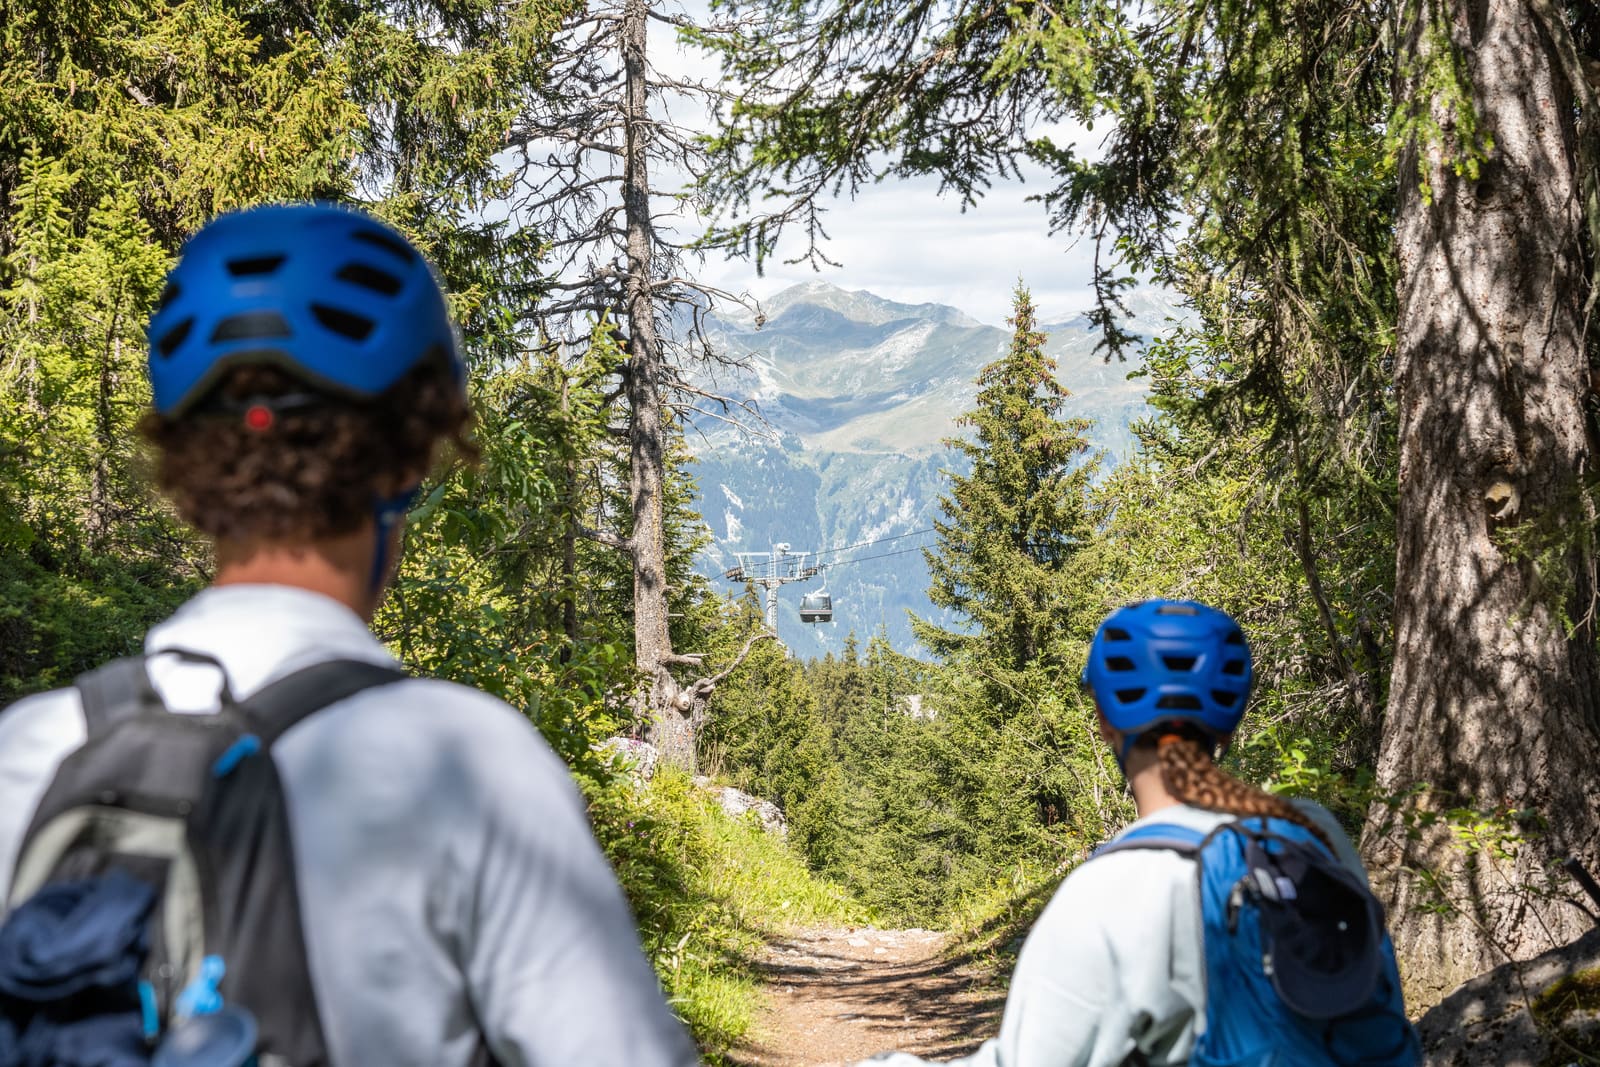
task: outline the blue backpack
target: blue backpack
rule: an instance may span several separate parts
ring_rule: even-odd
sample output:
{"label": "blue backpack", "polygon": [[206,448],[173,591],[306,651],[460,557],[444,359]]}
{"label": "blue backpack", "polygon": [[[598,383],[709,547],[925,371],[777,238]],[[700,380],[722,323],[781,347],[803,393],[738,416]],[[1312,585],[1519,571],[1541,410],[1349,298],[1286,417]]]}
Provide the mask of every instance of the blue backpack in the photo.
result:
{"label": "blue backpack", "polygon": [[1410,1067],[1421,1063],[1420,1042],[1405,1014],[1394,949],[1385,928],[1383,909],[1366,885],[1304,827],[1279,818],[1255,817],[1225,822],[1208,834],[1175,824],[1140,825],[1097,851],[1096,857],[1127,850],[1164,849],[1192,858],[1196,864],[1202,913],[1207,1017],[1188,1064],[1192,1067]]}

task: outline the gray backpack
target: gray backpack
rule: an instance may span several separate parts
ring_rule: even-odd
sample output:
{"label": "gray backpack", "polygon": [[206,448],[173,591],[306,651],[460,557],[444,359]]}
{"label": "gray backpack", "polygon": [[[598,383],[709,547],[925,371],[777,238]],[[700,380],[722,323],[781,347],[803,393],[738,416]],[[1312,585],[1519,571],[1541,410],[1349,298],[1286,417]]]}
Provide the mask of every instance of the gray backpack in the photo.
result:
{"label": "gray backpack", "polygon": [[[17,858],[0,933],[0,1064],[212,1062],[153,1056],[175,1019],[231,1009],[253,1019],[252,1050],[261,1067],[325,1067],[330,1063],[307,964],[287,811],[271,749],[282,733],[316,711],[368,688],[405,679],[397,668],[346,660],[316,664],[237,701],[224,685],[217,713],[192,715],[169,712],[150,681],[143,657],[113,662],[78,679],[88,740],[62,763],[35,812]],[[171,652],[188,660],[216,661],[195,653]]]}

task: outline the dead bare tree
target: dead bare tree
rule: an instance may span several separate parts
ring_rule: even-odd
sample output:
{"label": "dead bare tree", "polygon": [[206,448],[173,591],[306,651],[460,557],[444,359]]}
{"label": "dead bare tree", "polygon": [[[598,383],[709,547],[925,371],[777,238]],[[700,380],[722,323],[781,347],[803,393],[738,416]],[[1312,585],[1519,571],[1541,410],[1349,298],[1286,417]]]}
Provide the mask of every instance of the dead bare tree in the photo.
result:
{"label": "dead bare tree", "polygon": [[519,221],[547,237],[549,272],[537,313],[537,330],[553,344],[574,352],[588,343],[597,322],[610,324],[626,357],[618,369],[613,434],[626,443],[629,507],[614,528],[590,528],[585,535],[624,554],[632,569],[635,661],[642,680],[635,701],[666,761],[691,770],[695,764],[695,736],[711,692],[767,633],[756,634],[731,664],[712,672],[701,655],[675,653],[670,632],[664,507],[672,439],[693,416],[733,420],[754,410],[718,394],[714,382],[738,362],[715,348],[708,334],[708,318],[719,305],[751,305],[750,299],[694,280],[693,206],[686,193],[704,171],[699,129],[684,116],[709,115],[728,101],[716,83],[667,72],[651,62],[652,32],[674,34],[682,27],[713,34],[729,30],[714,23],[697,27],[658,0],[600,0],[575,17],[562,32],[547,94],[531,102],[510,139],[516,156],[514,208]]}

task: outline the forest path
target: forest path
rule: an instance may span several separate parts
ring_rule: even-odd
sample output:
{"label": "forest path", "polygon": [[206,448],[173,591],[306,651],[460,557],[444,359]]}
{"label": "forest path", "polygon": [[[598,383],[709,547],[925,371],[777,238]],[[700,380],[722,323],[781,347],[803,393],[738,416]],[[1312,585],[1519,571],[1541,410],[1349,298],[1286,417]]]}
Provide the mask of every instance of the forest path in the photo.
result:
{"label": "forest path", "polygon": [[864,927],[802,929],[769,944],[759,963],[767,977],[768,1009],[749,1045],[734,1056],[734,1062],[752,1067],[844,1067],[882,1051],[899,1050],[942,1061],[968,1053],[996,1031],[1004,994],[982,987],[971,961],[942,956],[948,935],[924,930],[884,930]]}

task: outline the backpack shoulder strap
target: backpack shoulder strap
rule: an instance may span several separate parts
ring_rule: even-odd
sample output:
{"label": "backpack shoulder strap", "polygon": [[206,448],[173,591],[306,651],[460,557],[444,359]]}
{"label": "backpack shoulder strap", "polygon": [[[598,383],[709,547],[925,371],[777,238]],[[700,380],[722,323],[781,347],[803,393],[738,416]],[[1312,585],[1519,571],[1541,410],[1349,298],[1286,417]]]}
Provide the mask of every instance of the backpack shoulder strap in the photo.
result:
{"label": "backpack shoulder strap", "polygon": [[315,664],[272,682],[240,702],[263,746],[268,747],[289,729],[313,713],[367,689],[403,680],[411,676],[398,667],[357,660],[341,659]]}
{"label": "backpack shoulder strap", "polygon": [[1208,836],[1200,831],[1174,824],[1162,824],[1156,823],[1135,828],[1097,849],[1090,859],[1122,851],[1147,850],[1168,850],[1184,855],[1195,855]]}
{"label": "backpack shoulder strap", "polygon": [[151,683],[144,656],[134,656],[111,661],[78,677],[74,682],[80,698],[88,736],[92,738],[141,711],[164,709],[164,703]]}

